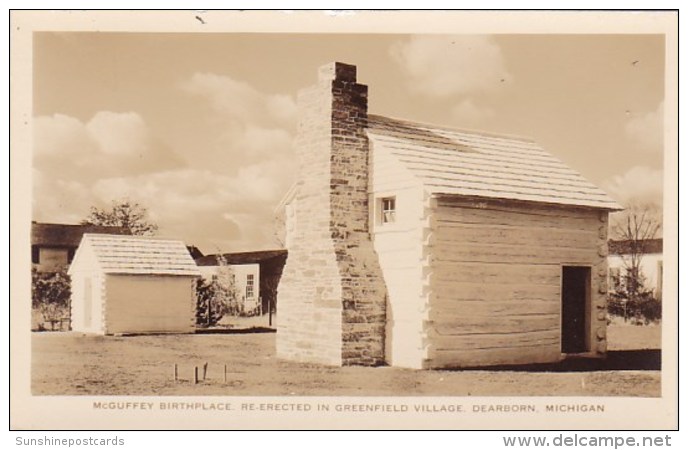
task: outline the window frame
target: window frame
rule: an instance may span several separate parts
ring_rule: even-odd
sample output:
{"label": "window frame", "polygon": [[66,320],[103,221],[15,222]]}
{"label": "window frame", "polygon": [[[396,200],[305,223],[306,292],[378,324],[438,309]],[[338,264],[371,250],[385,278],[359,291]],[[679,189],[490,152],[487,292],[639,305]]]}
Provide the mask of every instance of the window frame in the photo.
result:
{"label": "window frame", "polygon": [[[396,196],[387,196],[379,198],[379,210],[380,212],[378,217],[380,225],[385,226],[391,225],[397,223],[397,207]],[[391,203],[391,209],[389,207]]]}
{"label": "window frame", "polygon": [[251,273],[246,275],[245,297],[246,298],[254,298],[255,296],[255,289],[254,291],[255,283],[255,275]]}

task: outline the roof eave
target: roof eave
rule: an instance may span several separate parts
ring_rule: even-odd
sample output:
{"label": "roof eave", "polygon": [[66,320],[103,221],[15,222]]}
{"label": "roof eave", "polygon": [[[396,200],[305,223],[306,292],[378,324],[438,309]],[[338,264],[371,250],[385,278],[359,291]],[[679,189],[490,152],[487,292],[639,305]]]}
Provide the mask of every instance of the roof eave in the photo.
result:
{"label": "roof eave", "polygon": [[527,200],[515,198],[501,197],[497,197],[466,195],[457,193],[435,192],[430,192],[430,196],[437,197],[463,198],[468,200],[483,201],[508,202],[527,204],[552,205],[552,206],[589,209],[602,210],[610,212],[615,212],[625,210],[622,206],[615,202],[609,206],[581,203],[569,203],[549,201],[543,201]]}

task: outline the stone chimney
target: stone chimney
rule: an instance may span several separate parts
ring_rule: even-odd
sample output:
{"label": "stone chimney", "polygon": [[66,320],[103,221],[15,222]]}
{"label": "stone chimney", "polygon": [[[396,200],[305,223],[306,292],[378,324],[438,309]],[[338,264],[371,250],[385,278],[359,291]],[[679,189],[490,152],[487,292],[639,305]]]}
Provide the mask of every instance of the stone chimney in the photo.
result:
{"label": "stone chimney", "polygon": [[367,133],[367,86],[356,82],[356,67],[338,62],[321,67],[317,84],[298,93],[299,118],[296,145],[299,168],[297,193],[289,205],[291,216],[289,255],[278,290],[277,356],[286,359],[335,365],[376,365],[384,363],[386,289],[369,231],[369,203],[368,194],[369,148]]}

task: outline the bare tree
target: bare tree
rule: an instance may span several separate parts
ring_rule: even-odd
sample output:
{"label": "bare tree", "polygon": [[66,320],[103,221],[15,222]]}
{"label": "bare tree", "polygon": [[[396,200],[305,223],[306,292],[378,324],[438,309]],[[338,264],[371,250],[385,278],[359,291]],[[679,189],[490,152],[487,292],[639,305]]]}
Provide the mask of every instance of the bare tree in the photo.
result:
{"label": "bare tree", "polygon": [[661,212],[655,205],[635,202],[629,205],[627,209],[616,215],[612,220],[612,235],[614,239],[619,241],[624,250],[620,254],[625,272],[626,284],[626,289],[630,297],[635,298],[644,287],[644,277],[642,273],[641,266],[644,255],[648,253],[650,240],[657,238],[662,228]]}
{"label": "bare tree", "polygon": [[81,224],[86,225],[116,226],[126,228],[133,235],[153,235],[157,232],[158,226],[147,219],[147,209],[139,204],[128,199],[113,201],[110,210],[91,207],[89,215]]}

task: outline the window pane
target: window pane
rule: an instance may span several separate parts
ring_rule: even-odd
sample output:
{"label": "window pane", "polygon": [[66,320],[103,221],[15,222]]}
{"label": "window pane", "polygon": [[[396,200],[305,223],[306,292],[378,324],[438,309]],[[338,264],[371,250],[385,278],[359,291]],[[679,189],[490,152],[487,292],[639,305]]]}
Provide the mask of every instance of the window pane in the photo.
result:
{"label": "window pane", "polygon": [[395,198],[385,198],[381,199],[381,223],[390,223],[394,222],[396,217],[395,210]]}

